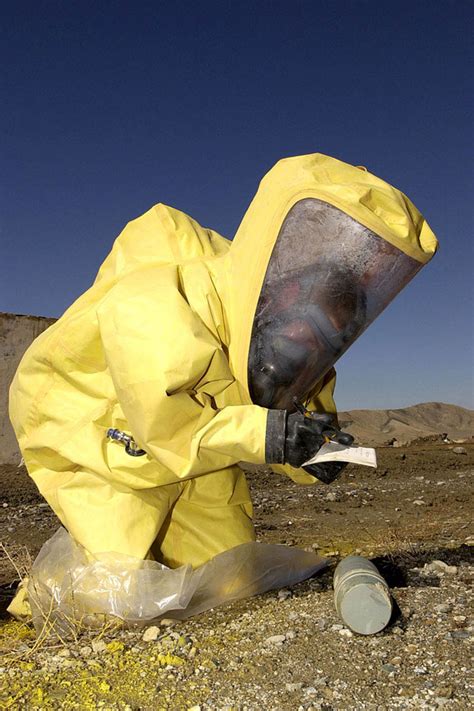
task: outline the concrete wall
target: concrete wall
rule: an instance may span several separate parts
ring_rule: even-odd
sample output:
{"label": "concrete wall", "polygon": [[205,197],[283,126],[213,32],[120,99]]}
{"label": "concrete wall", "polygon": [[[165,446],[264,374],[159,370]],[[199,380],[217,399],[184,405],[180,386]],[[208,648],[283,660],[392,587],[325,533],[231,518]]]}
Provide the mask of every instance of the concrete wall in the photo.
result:
{"label": "concrete wall", "polygon": [[28,347],[36,337],[53,323],[55,319],[32,316],[27,316],[0,312],[0,464],[19,464],[21,457],[13,430],[8,417],[8,395],[9,387],[21,358]]}

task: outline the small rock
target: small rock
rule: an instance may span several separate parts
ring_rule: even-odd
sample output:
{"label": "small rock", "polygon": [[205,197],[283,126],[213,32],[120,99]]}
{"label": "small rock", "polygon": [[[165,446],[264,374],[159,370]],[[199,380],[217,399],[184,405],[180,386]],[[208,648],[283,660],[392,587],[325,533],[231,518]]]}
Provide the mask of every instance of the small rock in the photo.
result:
{"label": "small rock", "polygon": [[86,645],[79,648],[79,654],[83,657],[89,657],[92,653],[92,648]]}
{"label": "small rock", "polygon": [[301,690],[302,686],[302,683],[286,683],[285,687],[288,692],[293,692]]}
{"label": "small rock", "polygon": [[420,499],[417,499],[412,502],[413,504],[418,506],[425,505],[426,505],[425,501]]}
{"label": "small rock", "polygon": [[327,628],[328,625],[328,621],[326,619],[322,618],[315,623],[316,630],[323,631]]}
{"label": "small rock", "polygon": [[104,640],[94,640],[92,643],[92,647],[93,651],[97,654],[106,651],[107,647],[107,646]]}
{"label": "small rock", "polygon": [[440,604],[435,606],[435,611],[439,614],[446,614],[450,612],[452,608],[452,606],[448,604],[444,603],[445,604]]}
{"label": "small rock", "polygon": [[460,455],[467,455],[467,450],[463,447],[455,447],[452,449],[453,453]]}
{"label": "small rock", "polygon": [[148,642],[155,641],[158,637],[160,633],[160,631],[159,627],[155,626],[149,626],[145,631],[142,637],[142,641]]}
{"label": "small rock", "polygon": [[176,624],[176,620],[169,618],[161,618],[159,622],[161,626],[168,627],[173,626]]}
{"label": "small rock", "polygon": [[342,624],[333,624],[330,629],[333,631],[340,631],[345,628],[344,627]]}
{"label": "small rock", "polygon": [[435,692],[437,696],[442,698],[444,699],[448,699],[452,697],[453,695],[453,688],[450,686],[441,686],[436,688]]}
{"label": "small rock", "polygon": [[288,640],[291,640],[295,638],[296,636],[296,634],[292,629],[285,634],[285,638]]}
{"label": "small rock", "polygon": [[334,492],[332,491],[326,494],[325,500],[330,502],[334,502],[338,501],[338,497],[339,499],[337,492]]}
{"label": "small rock", "polygon": [[3,508],[8,508],[9,504],[6,502],[5,501],[2,505]]}
{"label": "small rock", "polygon": [[266,645],[277,644],[275,645],[281,644],[285,641],[286,637],[283,633],[278,635],[273,635],[265,639],[264,642]]}
{"label": "small rock", "polygon": [[422,666],[416,666],[413,671],[414,671],[415,674],[420,675],[424,675],[428,673],[428,671],[426,667]]}
{"label": "small rock", "polygon": [[287,599],[287,598],[291,597],[292,594],[290,590],[286,589],[282,589],[278,591],[278,599],[282,601]]}
{"label": "small rock", "polygon": [[451,566],[447,564],[440,560],[436,560],[424,565],[423,571],[430,573],[441,574],[456,575],[458,571],[457,566]]}
{"label": "small rock", "polygon": [[353,632],[349,629],[346,628],[339,630],[339,634],[342,636],[347,637],[353,637]]}
{"label": "small rock", "polygon": [[448,633],[452,639],[469,639],[470,635],[469,631],[465,630],[461,630],[457,629],[459,630],[453,630],[449,633]]}
{"label": "small rock", "polygon": [[321,692],[324,697],[329,700],[332,700],[334,697],[334,693],[329,687],[325,687],[321,689]]}
{"label": "small rock", "polygon": [[71,668],[76,666],[76,660],[70,659],[65,659],[61,662],[60,666],[63,668]]}
{"label": "small rock", "polygon": [[385,672],[390,673],[394,673],[398,672],[398,668],[395,665],[388,663],[382,665],[382,668]]}

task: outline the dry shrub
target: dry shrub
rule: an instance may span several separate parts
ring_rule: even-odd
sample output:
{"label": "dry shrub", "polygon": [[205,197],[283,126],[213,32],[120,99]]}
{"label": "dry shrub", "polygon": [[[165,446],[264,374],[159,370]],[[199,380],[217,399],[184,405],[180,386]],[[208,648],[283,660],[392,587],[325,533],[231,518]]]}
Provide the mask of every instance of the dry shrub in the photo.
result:
{"label": "dry shrub", "polygon": [[[51,650],[62,648],[68,648],[78,643],[81,637],[85,643],[110,636],[123,627],[123,620],[103,615],[95,615],[93,621],[89,615],[87,619],[69,619],[67,615],[57,610],[52,596],[49,609],[41,612],[42,619],[40,629],[35,631],[31,619],[21,622],[12,620],[4,625],[0,633],[0,655],[9,664],[30,658],[41,648],[46,647]],[[0,566],[9,576],[14,577],[21,584],[28,584],[32,563],[31,555],[25,545],[13,544],[6,545],[0,541]]]}
{"label": "dry shrub", "polygon": [[2,569],[10,570],[16,574],[18,580],[21,582],[28,576],[32,566],[32,561],[31,556],[26,546],[12,543],[8,547],[2,542],[0,542],[0,565]]}

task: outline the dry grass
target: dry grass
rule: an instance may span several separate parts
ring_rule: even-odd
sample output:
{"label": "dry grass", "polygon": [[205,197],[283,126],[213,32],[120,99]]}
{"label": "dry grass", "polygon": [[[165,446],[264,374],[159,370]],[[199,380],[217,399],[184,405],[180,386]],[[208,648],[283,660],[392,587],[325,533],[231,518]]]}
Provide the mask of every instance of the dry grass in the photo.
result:
{"label": "dry grass", "polygon": [[22,583],[28,576],[32,566],[32,561],[31,556],[26,546],[18,544],[13,544],[8,547],[2,542],[0,542],[0,565],[6,569],[11,568]]}
{"label": "dry grass", "polygon": [[394,563],[401,564],[406,568],[412,567],[417,561],[423,551],[423,545],[415,538],[409,536],[399,528],[391,527],[382,532],[378,531],[376,538],[369,529],[365,528],[364,531],[368,538],[373,542],[376,547],[378,553],[385,556]]}
{"label": "dry grass", "polygon": [[[48,649],[66,648],[78,643],[80,638],[86,644],[111,635],[123,626],[123,620],[102,615],[84,615],[77,617],[73,614],[69,615],[58,608],[56,600],[51,595],[47,609],[35,607],[36,618],[34,627],[32,618],[6,627],[0,637],[0,655],[9,665],[15,662],[28,660],[45,645]],[[4,569],[10,569],[22,585],[32,585],[38,600],[45,600],[45,594],[40,595],[35,582],[31,580],[32,559],[26,547],[21,545],[11,545],[7,547],[4,543],[0,543],[0,560]]]}

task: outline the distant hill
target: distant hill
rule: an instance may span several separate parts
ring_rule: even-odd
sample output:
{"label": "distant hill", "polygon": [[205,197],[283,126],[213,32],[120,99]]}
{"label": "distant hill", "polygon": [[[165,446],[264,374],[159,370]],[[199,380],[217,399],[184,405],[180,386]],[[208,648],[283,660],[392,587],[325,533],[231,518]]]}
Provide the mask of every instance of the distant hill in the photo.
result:
{"label": "distant hill", "polygon": [[417,438],[446,433],[451,440],[474,437],[474,411],[450,404],[433,402],[424,403],[401,409],[373,410],[353,410],[345,412],[340,412],[338,416],[341,428],[355,436],[357,441],[363,444],[383,444],[394,438],[401,443],[408,443]]}

